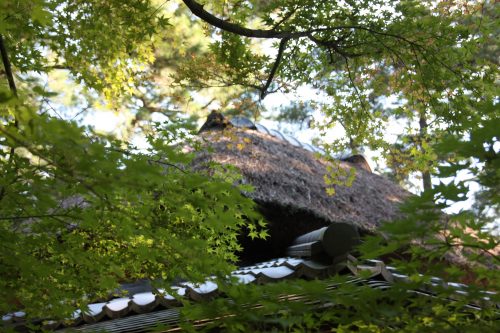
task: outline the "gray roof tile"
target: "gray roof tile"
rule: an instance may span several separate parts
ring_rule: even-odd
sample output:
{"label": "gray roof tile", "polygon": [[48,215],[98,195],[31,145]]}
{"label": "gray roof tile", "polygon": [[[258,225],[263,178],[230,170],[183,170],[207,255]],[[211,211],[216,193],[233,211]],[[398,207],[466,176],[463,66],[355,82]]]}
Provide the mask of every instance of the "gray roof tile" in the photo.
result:
{"label": "gray roof tile", "polygon": [[251,283],[257,278],[254,275],[250,274],[234,274],[233,277],[237,278],[238,283],[242,284],[246,284]]}
{"label": "gray roof tile", "polygon": [[[90,304],[87,311],[76,310],[73,315],[73,330],[79,331],[94,330],[105,330],[109,332],[131,332],[156,323],[171,324],[179,321],[179,312],[175,309],[162,310],[162,308],[169,308],[181,306],[180,298],[198,301],[212,298],[219,294],[218,285],[210,278],[202,283],[194,283],[186,282],[172,287],[172,291],[168,292],[162,289],[151,291],[151,284],[147,281],[123,286],[122,290],[130,290],[130,297],[123,297],[112,299],[107,302]],[[296,258],[290,257],[273,259],[250,266],[240,267],[229,275],[235,278],[235,283],[246,284],[263,284],[287,279],[304,277],[309,279],[324,278],[336,274],[345,274],[353,276],[346,283],[352,283],[358,285],[367,285],[373,288],[382,289],[388,289],[394,281],[409,281],[408,276],[399,273],[392,267],[387,267],[382,261],[374,260],[359,261],[355,258],[347,254],[331,258],[326,262],[308,258]],[[413,291],[418,294],[433,295],[432,286],[447,286],[453,289],[457,299],[462,294],[467,294],[464,290],[467,286],[459,283],[445,283],[440,279],[434,277],[425,289]],[[22,322],[26,315],[23,311],[2,316],[2,323],[11,323]],[[338,287],[340,283],[335,283],[328,286],[325,290],[331,290]],[[52,322],[49,328],[54,329],[63,323]],[[494,293],[485,293],[483,303],[488,303],[488,295]],[[323,234],[317,234],[319,241],[324,241]],[[82,322],[87,324],[78,327]],[[112,320],[102,321],[107,318]]]}
{"label": "gray roof tile", "polygon": [[[71,328],[77,331],[87,331],[104,329],[109,332],[131,332],[158,323],[173,324],[179,321],[179,313],[176,309],[162,310],[162,307],[177,307],[181,305],[177,297],[186,297],[195,301],[204,300],[218,295],[218,286],[214,281],[209,280],[198,284],[188,282],[173,288],[177,294],[175,297],[161,289],[154,292],[143,292],[134,294],[131,298],[124,297],[116,298],[104,303],[90,304],[87,312],[75,311],[74,316],[74,325],[78,325],[83,321],[86,325]],[[407,276],[388,269],[381,261],[366,261],[357,263],[352,261],[328,264],[313,260],[294,258],[278,258],[251,266],[241,267],[230,275],[236,279],[237,283],[246,284],[253,283],[260,284],[284,280],[289,278],[298,277],[314,278],[325,277],[342,272],[352,275],[351,279],[343,283],[350,283],[369,286],[378,289],[385,289],[390,288],[393,281],[408,281]],[[20,321],[25,314],[20,312],[3,316],[2,321],[7,322]],[[463,289],[465,285],[450,283],[448,285],[460,293],[466,293]],[[356,275],[360,272],[369,272],[369,278],[362,278]],[[335,289],[339,283],[328,285],[327,290]],[[418,290],[414,293],[429,295],[429,291]],[[60,324],[53,322],[51,328],[56,328]],[[485,293],[485,304],[489,294]],[[107,318],[112,319],[111,321],[102,321]]]}
{"label": "gray roof tile", "polygon": [[126,316],[130,311],[130,298],[119,298],[113,300],[109,302],[104,306],[104,310],[106,314],[108,317],[113,319]]}
{"label": "gray roof tile", "polygon": [[82,316],[83,320],[87,323],[94,323],[99,321],[103,319],[104,318],[106,314],[103,308],[106,303],[96,303],[92,304],[88,304],[88,310],[86,311],[82,311]]}

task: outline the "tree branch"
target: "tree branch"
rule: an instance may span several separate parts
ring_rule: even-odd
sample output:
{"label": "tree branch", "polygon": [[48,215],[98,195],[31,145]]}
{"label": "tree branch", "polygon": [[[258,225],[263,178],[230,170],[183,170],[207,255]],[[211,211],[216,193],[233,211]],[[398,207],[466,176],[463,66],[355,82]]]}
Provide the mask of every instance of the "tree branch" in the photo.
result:
{"label": "tree branch", "polygon": [[267,30],[261,29],[250,29],[237,24],[220,19],[204,9],[204,6],[193,0],[182,0],[186,6],[190,9],[193,14],[209,24],[213,26],[228,32],[234,33],[241,36],[255,38],[272,38],[281,39],[285,38],[294,39],[304,37],[308,37],[313,33],[329,32],[337,30],[345,30],[354,29],[366,31],[374,35],[380,35],[397,39],[405,42],[411,45],[420,46],[415,42],[410,40],[405,37],[391,33],[378,31],[368,27],[360,25],[345,25],[311,29],[300,31],[281,31],[274,29]]}
{"label": "tree branch", "polygon": [[[0,52],[5,71],[9,85],[9,87],[13,95],[17,98],[18,96],[17,89],[15,83],[10,61],[9,60],[8,55],[2,35],[0,33]],[[13,157],[15,153],[15,147],[11,146],[9,151],[8,164],[6,164],[10,167],[12,165]],[[6,186],[2,186],[0,189],[0,199],[1,201],[6,194]],[[18,120],[14,115],[14,127],[18,128]]]}
{"label": "tree branch", "polygon": [[[185,174],[189,173],[174,163],[168,162],[159,158],[157,159],[149,159],[149,158],[146,160],[150,163],[155,163],[169,167],[172,167]],[[133,153],[128,150],[119,148],[111,148],[113,151],[121,153],[127,156],[131,156],[132,154]]]}
{"label": "tree branch", "polygon": [[[182,0],[186,6],[190,9],[193,14],[209,24],[222,30],[242,36],[251,38],[282,39],[286,38],[291,39],[306,37],[313,33],[328,32],[336,30],[356,29],[365,30],[372,33],[386,34],[384,33],[375,31],[369,28],[361,26],[353,26],[349,25],[341,26],[335,26],[323,28],[310,29],[302,31],[281,31],[274,29],[276,28],[266,30],[264,29],[250,29],[234,23],[220,19],[204,9],[204,6],[193,0]],[[401,36],[393,35],[397,37]]]}
{"label": "tree branch", "polygon": [[16,97],[18,96],[13,74],[12,71],[11,64],[9,60],[7,51],[4,42],[3,37],[0,33],[0,51],[7,78],[9,85],[9,87],[13,95]]}
{"label": "tree branch", "polygon": [[73,67],[62,64],[53,64],[55,65],[46,66],[45,65],[44,70],[55,70],[53,69],[62,70],[71,70],[75,69]]}
{"label": "tree branch", "polygon": [[284,17],[273,26],[272,30],[276,30],[279,26],[289,19],[290,17],[294,15],[297,10],[297,8],[295,8],[290,11],[290,12],[283,16]]}
{"label": "tree branch", "polygon": [[290,38],[283,38],[280,43],[277,56],[276,57],[275,61],[268,78],[265,85],[262,87],[260,97],[263,100],[268,93],[267,91],[279,67],[286,45]]}
{"label": "tree branch", "polygon": [[332,49],[343,57],[346,58],[353,58],[362,56],[366,54],[367,53],[352,53],[342,50],[339,46],[339,42],[343,41],[341,40],[337,40],[327,41],[321,40],[311,35],[313,34],[309,34],[307,37],[319,46],[323,46],[329,48],[327,49]]}
{"label": "tree branch", "polygon": [[[347,25],[333,26],[318,28],[313,28],[301,31],[287,30],[277,30],[283,20],[274,25],[272,29],[250,29],[238,24],[229,22],[219,18],[204,9],[204,6],[193,0],[183,0],[183,3],[190,9],[193,14],[214,27],[245,37],[254,38],[281,39],[280,48],[276,59],[266,84],[260,90],[262,99],[267,95],[267,90],[272,82],[280,63],[282,55],[288,40],[306,37],[319,46],[325,47],[340,55],[345,59],[359,57],[368,54],[367,52],[357,53],[346,51],[353,46],[344,47],[340,45],[351,33],[352,30],[359,30],[368,32],[378,40],[378,36],[383,36],[395,39],[417,48],[424,48],[420,44],[403,36],[389,32],[379,31],[369,27],[360,25]],[[327,40],[323,40],[313,36],[313,34],[331,32],[338,30],[346,30],[349,32],[339,39]],[[284,20],[288,19],[293,15],[285,15]]]}
{"label": "tree branch", "polygon": [[299,37],[299,34],[304,37],[305,33],[281,32],[273,29],[269,30],[255,29],[250,29],[237,24],[226,21],[219,18],[213,15],[204,9],[203,6],[195,1],[189,0],[183,0],[184,4],[190,9],[192,13],[204,21],[209,24],[225,31],[234,33],[243,36],[247,37],[260,38],[272,38]]}

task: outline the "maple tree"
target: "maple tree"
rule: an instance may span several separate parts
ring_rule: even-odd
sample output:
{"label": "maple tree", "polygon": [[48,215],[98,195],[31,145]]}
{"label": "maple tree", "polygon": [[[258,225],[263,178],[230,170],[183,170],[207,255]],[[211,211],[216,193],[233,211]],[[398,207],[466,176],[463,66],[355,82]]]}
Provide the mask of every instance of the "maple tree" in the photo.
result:
{"label": "maple tree", "polygon": [[[177,117],[191,94],[207,88],[218,89],[209,97],[237,113],[249,106],[258,114],[258,99],[274,92],[288,92],[307,84],[322,92],[329,101],[315,104],[326,116],[320,127],[324,133],[339,121],[348,135],[340,144],[355,150],[364,147],[385,151],[402,173],[421,171],[425,192],[408,204],[408,219],[382,227],[389,239],[370,237],[361,249],[366,257],[379,256],[404,246],[412,260],[397,263],[418,281],[418,271],[426,266],[428,273],[459,279],[465,272],[433,263],[450,251],[458,251],[473,263],[474,282],[487,282],[488,288],[498,289],[498,272],[484,268],[498,265],[498,239],[485,227],[499,211],[497,82],[498,72],[495,21],[497,8],[492,1],[308,1],[185,1],[179,2],[96,0],[91,1],[37,0],[28,2],[0,0],[0,42],[4,69],[0,73],[0,248],[0,313],[24,309],[31,317],[66,318],[77,307],[82,308],[126,280],[145,278],[168,281],[178,276],[198,280],[209,274],[225,275],[231,268],[239,248],[237,236],[244,225],[254,238],[267,236],[252,202],[231,185],[237,174],[209,175],[189,170],[190,157],[172,143],[186,139],[182,117]],[[65,70],[73,83],[83,86],[86,100],[102,100],[121,113],[134,108],[136,121],[148,120],[151,112],[165,113],[173,120],[166,126],[154,125],[148,135],[149,151],[139,153],[131,144],[53,115],[46,101],[71,92],[50,90],[40,84],[40,76]],[[412,318],[410,311],[394,312],[373,306],[381,297],[362,289],[344,294],[338,303],[367,312],[367,317],[347,311],[318,313],[309,317],[301,316],[308,304],[283,314],[277,326],[292,330],[334,321],[368,331],[390,330],[387,322],[396,319],[406,324],[395,329],[435,331],[437,326],[428,325],[428,312]],[[453,330],[457,327],[480,330],[491,325],[492,311],[486,308],[472,316],[440,303],[440,330]],[[443,224],[434,208],[446,208],[450,202],[465,200],[471,179],[480,184],[480,209],[468,209],[449,217],[453,223]],[[398,116],[408,118],[408,128],[398,147],[384,141],[383,126]],[[256,323],[249,317],[247,322],[228,322],[229,328],[243,330]],[[393,108],[380,107],[381,101],[395,95],[401,103]],[[455,177],[453,182],[431,186],[431,178]],[[298,284],[290,287],[314,294],[316,286]],[[392,299],[405,303],[403,290],[396,288]],[[371,302],[355,304],[351,297],[358,294]],[[409,246],[417,239],[434,247]],[[269,45],[258,42],[273,41],[274,57],[268,54]],[[383,320],[370,322],[380,311],[385,311]],[[457,177],[458,173],[469,172],[470,180]],[[196,39],[188,46],[182,44],[185,37]],[[185,27],[197,27],[190,37]],[[342,313],[351,323],[339,322]],[[169,85],[158,88],[154,82]]]}

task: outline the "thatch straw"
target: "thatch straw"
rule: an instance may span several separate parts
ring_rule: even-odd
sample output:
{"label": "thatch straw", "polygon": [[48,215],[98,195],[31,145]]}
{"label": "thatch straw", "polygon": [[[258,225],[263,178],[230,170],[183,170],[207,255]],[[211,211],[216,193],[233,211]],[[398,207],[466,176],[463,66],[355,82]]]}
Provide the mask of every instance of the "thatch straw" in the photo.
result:
{"label": "thatch straw", "polygon": [[[335,161],[340,169],[348,173],[351,168],[356,168],[356,176],[352,186],[334,185],[335,195],[328,195],[324,177],[327,173],[327,167],[332,164],[319,156],[302,148],[255,130],[228,127],[222,131],[207,131],[200,134],[201,138],[212,150],[201,151],[195,159],[194,164],[197,168],[204,168],[205,163],[211,161],[233,165],[240,169],[245,181],[253,185],[255,190],[247,195],[258,203],[263,214],[271,224],[270,229],[274,244],[268,250],[277,256],[296,236],[335,222],[343,222],[355,225],[363,232],[374,232],[382,222],[394,220],[401,216],[397,206],[411,194],[387,179],[356,166],[356,164],[344,161]],[[269,246],[267,242],[259,246]]]}
{"label": "thatch straw", "polygon": [[[357,168],[355,179],[352,186],[335,185],[335,195],[328,195],[324,177],[327,173],[327,161],[310,152],[273,137],[256,131],[232,128],[223,132],[205,132],[202,136],[214,151],[199,154],[195,163],[202,163],[210,160],[223,164],[231,164],[239,168],[247,181],[255,187],[255,191],[247,194],[257,202],[288,208],[293,211],[303,211],[327,222],[345,222],[354,224],[363,230],[374,231],[382,222],[393,220],[399,217],[398,206],[410,193],[385,178],[367,171],[362,168]],[[338,161],[338,166],[347,172],[356,165],[343,161]]]}

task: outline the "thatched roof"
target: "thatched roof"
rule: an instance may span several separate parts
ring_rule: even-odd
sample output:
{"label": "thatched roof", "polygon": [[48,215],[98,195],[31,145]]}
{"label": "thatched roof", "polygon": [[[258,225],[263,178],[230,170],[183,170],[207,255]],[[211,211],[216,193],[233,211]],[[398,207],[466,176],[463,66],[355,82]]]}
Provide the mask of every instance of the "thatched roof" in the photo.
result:
{"label": "thatched roof", "polygon": [[[411,194],[387,179],[368,171],[361,165],[344,161],[329,162],[317,154],[278,138],[252,129],[225,126],[223,130],[210,130],[200,133],[201,138],[212,150],[201,151],[193,163],[198,167],[203,167],[204,163],[211,161],[233,165],[240,169],[245,181],[253,185],[256,190],[246,194],[258,203],[263,214],[271,224],[271,234],[281,246],[285,245],[298,235],[335,222],[344,222],[355,225],[363,232],[373,232],[383,222],[397,219],[401,215],[397,207]],[[348,175],[350,168],[356,168],[356,176],[352,186],[335,185],[335,195],[328,195],[324,177],[328,173],[327,168],[336,163]]]}
{"label": "thatched roof", "polygon": [[[251,130],[233,128],[222,132],[204,132],[202,136],[214,151],[199,154],[195,162],[213,161],[224,164],[232,164],[240,169],[245,179],[255,187],[255,191],[247,194],[259,203],[279,206],[295,211],[302,211],[329,222],[345,222],[354,224],[363,230],[372,231],[385,221],[393,220],[399,217],[398,206],[410,193],[384,177],[371,173],[361,168],[357,168],[355,180],[350,187],[345,185],[335,185],[335,195],[328,195],[324,177],[327,172],[327,167],[330,163],[315,154],[266,134]],[[355,164],[338,160],[339,167],[348,173],[350,168],[356,168]]]}

